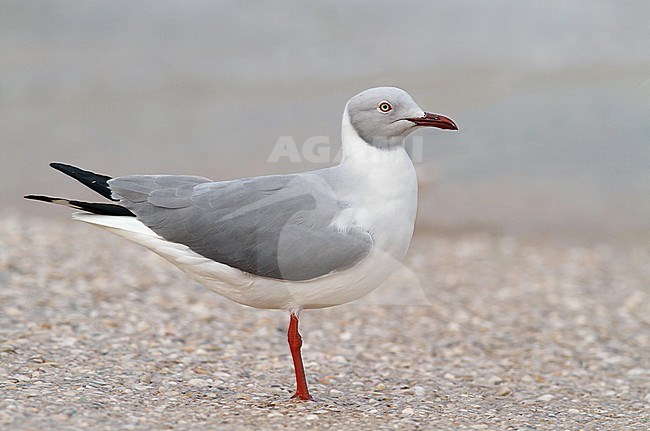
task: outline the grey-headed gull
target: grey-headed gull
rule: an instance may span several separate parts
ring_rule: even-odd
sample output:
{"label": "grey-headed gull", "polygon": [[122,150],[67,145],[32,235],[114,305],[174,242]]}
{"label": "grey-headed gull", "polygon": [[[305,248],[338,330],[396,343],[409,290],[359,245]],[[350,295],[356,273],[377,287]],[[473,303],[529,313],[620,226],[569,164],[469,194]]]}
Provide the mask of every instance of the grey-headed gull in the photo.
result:
{"label": "grey-headed gull", "polygon": [[73,214],[73,218],[101,227],[152,250],[188,274],[205,287],[235,302],[257,308],[287,310],[290,315],[288,339],[294,365],[297,389],[292,398],[311,401],[301,357],[302,339],[297,327],[301,310],[339,305],[363,297],[386,280],[406,254],[412,237],[417,206],[417,180],[413,164],[404,147],[404,137],[422,126],[458,131],[456,124],[446,116],[424,112],[405,91],[392,87],[379,87],[360,92],[348,101],[342,119],[342,162],[337,166],[301,173],[265,176],[218,182],[203,177],[170,175],[132,175],[113,178],[59,163],[51,163],[52,167],[72,177],[115,203],[96,203],[34,195],[25,198],[60,204],[84,211]]}

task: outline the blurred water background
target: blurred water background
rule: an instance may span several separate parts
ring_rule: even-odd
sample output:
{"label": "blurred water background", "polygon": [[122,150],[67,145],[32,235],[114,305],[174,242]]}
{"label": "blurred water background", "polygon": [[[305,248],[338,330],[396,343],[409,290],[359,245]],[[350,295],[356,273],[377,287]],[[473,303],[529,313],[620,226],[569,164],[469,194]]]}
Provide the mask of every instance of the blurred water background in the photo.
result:
{"label": "blurred water background", "polygon": [[[485,230],[507,234],[586,239],[638,238],[650,228],[650,1],[413,1],[227,2],[205,1],[2,1],[0,8],[0,212],[68,217],[68,211],[24,201],[21,195],[34,192],[68,197],[96,198],[84,187],[47,167],[49,161],[69,162],[105,174],[156,173],[197,174],[218,180],[271,173],[302,171],[332,165],[339,149],[340,120],[345,101],[360,90],[379,85],[394,85],[408,90],[423,108],[452,117],[461,126],[458,134],[428,129],[410,138],[425,145],[417,167],[422,184],[418,228],[450,231]],[[303,153],[303,144],[314,136],[328,137],[330,156],[317,159]],[[294,141],[301,157],[268,162],[280,139]]]}

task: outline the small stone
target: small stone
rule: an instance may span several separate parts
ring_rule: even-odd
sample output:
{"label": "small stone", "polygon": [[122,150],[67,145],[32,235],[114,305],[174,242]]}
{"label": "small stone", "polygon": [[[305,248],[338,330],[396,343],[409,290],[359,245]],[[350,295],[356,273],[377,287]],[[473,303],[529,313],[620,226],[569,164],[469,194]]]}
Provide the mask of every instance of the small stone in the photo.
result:
{"label": "small stone", "polygon": [[10,376],[10,379],[12,379],[16,381],[25,382],[31,381],[31,377],[28,376],[23,374],[16,374],[12,376]]}
{"label": "small stone", "polygon": [[53,415],[52,414],[51,418],[57,421],[66,421],[70,419],[70,417],[68,414],[62,413],[58,413]]}
{"label": "small stone", "polygon": [[11,316],[20,316],[22,313],[23,312],[19,309],[15,307],[9,306],[10,307],[6,307],[4,311],[6,315]]}
{"label": "small stone", "polygon": [[188,385],[198,387],[204,387],[209,386],[209,382],[203,379],[193,378],[195,379],[190,379],[187,383]]}
{"label": "small stone", "polygon": [[281,413],[276,411],[274,411],[267,414],[267,418],[280,418],[285,416]]}
{"label": "small stone", "polygon": [[569,409],[567,411],[568,414],[578,414],[581,412],[577,409],[573,408]]}
{"label": "small stone", "polygon": [[503,380],[500,376],[494,375],[491,376],[487,378],[487,383],[491,385],[495,385],[503,382]]}
{"label": "small stone", "polygon": [[550,394],[545,394],[540,396],[536,399],[539,401],[546,402],[553,400],[555,397],[554,395]]}
{"label": "small stone", "polygon": [[416,396],[424,396],[426,392],[425,388],[424,388],[420,386],[415,386],[413,389],[415,393]]}
{"label": "small stone", "polygon": [[375,390],[382,391],[387,389],[387,387],[384,383],[380,383],[375,386]]}
{"label": "small stone", "polygon": [[443,376],[444,379],[451,380],[455,380],[455,376],[453,374],[449,373],[445,373]]}
{"label": "small stone", "polygon": [[488,425],[484,424],[474,424],[476,425],[471,425],[470,428],[473,429],[480,430],[489,428],[488,427]]}
{"label": "small stone", "polygon": [[415,412],[413,408],[409,407],[405,408],[401,411],[402,416],[413,416]]}
{"label": "small stone", "polygon": [[12,416],[6,413],[2,412],[0,412],[0,424],[7,424],[11,423],[13,419]]}
{"label": "small stone", "polygon": [[498,396],[507,396],[513,393],[513,389],[507,386],[504,386],[500,388],[497,393]]}
{"label": "small stone", "polygon": [[335,397],[338,397],[342,395],[343,393],[343,392],[336,389],[331,389],[329,392],[329,394]]}
{"label": "small stone", "polygon": [[319,419],[318,415],[314,414],[310,414],[305,417],[306,422],[307,421],[315,421],[319,420]]}

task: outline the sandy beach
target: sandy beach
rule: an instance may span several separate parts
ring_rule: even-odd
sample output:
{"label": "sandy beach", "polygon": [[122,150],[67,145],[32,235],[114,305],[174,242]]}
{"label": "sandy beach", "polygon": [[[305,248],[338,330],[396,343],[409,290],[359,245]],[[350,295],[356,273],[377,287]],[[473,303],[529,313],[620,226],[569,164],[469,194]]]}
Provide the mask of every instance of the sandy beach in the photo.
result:
{"label": "sandy beach", "polygon": [[650,249],[645,242],[618,244],[594,243],[590,245],[527,240],[476,233],[459,235],[418,232],[403,268],[375,293],[362,301],[330,309],[304,312],[301,320],[307,376],[317,402],[297,403],[288,399],[294,388],[290,356],[286,341],[287,316],[282,312],[251,309],[234,304],[196,285],[161,258],[108,233],[68,220],[4,216],[0,223],[0,423],[3,429],[303,429],[572,430],[646,430],[650,420]]}

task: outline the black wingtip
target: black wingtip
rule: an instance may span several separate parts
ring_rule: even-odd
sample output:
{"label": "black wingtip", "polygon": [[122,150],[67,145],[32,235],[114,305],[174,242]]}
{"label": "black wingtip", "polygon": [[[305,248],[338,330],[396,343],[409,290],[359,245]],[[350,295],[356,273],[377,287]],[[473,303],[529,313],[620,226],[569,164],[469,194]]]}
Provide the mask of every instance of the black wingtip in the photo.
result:
{"label": "black wingtip", "polygon": [[52,203],[53,202],[57,200],[62,200],[59,198],[55,198],[46,196],[38,195],[25,195],[24,197],[25,199],[34,200]]}
{"label": "black wingtip", "polygon": [[58,162],[50,162],[49,166],[67,175],[71,176],[76,179],[75,174],[82,173],[87,173],[103,177],[110,178],[104,175],[93,173],[94,172],[84,170],[75,166]]}
{"label": "black wingtip", "polygon": [[52,162],[49,166],[73,178],[106,198],[110,200],[117,201],[112,197],[112,193],[107,182],[112,178],[102,174],[98,174],[91,171],[84,170],[74,166],[57,162]]}
{"label": "black wingtip", "polygon": [[72,165],[56,162],[50,162],[49,166],[59,171],[64,173],[64,174],[72,176],[71,174],[81,171],[82,172],[84,171]]}
{"label": "black wingtip", "polygon": [[25,195],[24,198],[39,201],[61,205],[95,214],[117,216],[134,216],[136,215],[126,208],[116,204],[100,203],[87,202],[40,195]]}

